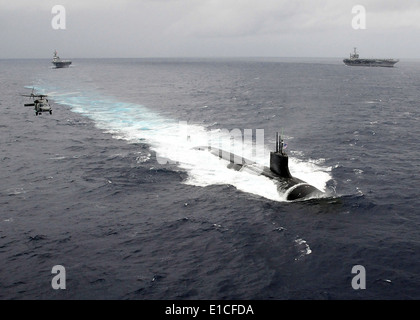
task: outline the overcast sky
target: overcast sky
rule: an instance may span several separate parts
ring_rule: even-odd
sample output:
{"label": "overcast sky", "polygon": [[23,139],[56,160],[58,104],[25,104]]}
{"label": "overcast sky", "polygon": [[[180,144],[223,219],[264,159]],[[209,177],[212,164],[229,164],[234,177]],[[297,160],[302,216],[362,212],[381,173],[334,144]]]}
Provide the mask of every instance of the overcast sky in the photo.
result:
{"label": "overcast sky", "polygon": [[[51,58],[53,50],[57,49],[62,58],[131,57],[347,57],[354,47],[358,47],[361,57],[398,58],[420,58],[420,0],[223,0],[52,0],[0,0],[0,58]],[[66,30],[54,30],[51,23],[55,15],[51,13],[52,6],[60,4],[66,9]],[[352,21],[356,15],[351,12],[354,5],[363,5],[366,10],[366,29],[353,30]]]}

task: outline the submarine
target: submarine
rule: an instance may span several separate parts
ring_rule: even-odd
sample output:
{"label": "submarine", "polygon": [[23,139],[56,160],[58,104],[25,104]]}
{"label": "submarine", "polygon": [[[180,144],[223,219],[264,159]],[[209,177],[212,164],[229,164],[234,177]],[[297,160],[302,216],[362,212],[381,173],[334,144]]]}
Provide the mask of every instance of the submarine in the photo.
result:
{"label": "submarine", "polygon": [[228,168],[238,171],[242,171],[264,176],[275,181],[279,192],[284,193],[288,201],[301,200],[306,200],[310,198],[320,197],[324,194],[322,191],[302,180],[292,176],[288,167],[288,156],[284,150],[284,142],[277,132],[276,135],[276,146],[275,151],[270,151],[270,167],[262,166],[253,161],[228,152],[218,148],[208,147],[195,147],[194,149],[203,151],[207,150],[212,154],[222,159],[229,161]]}

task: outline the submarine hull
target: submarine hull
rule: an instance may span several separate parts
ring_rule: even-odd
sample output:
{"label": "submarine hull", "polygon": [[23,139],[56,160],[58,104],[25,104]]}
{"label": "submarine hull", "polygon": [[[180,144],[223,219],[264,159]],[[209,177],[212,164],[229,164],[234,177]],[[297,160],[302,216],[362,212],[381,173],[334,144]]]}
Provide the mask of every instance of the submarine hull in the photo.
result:
{"label": "submarine hull", "polygon": [[[292,176],[287,168],[288,162],[287,156],[284,160],[283,158],[280,166],[276,166],[274,170],[267,167],[256,164],[255,162],[245,158],[240,157],[236,155],[217,148],[203,147],[195,147],[196,150],[208,151],[212,154],[222,159],[229,161],[227,167],[231,170],[248,172],[257,175],[262,175],[276,182],[278,191],[286,195],[286,199],[290,201],[299,200],[304,200],[310,198],[322,196],[323,192],[302,180]],[[272,153],[271,159],[276,156],[276,153]]]}
{"label": "submarine hull", "polygon": [[323,193],[319,190],[313,186],[306,183],[302,184],[300,184],[290,190],[289,191],[287,195],[287,200],[293,201],[294,200],[301,200],[309,198],[318,197],[322,195]]}

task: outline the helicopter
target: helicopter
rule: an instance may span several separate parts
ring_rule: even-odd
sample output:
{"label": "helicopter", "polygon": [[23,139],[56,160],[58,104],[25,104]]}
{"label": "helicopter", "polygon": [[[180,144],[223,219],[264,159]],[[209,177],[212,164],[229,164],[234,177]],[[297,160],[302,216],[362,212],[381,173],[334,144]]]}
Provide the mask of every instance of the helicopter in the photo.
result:
{"label": "helicopter", "polygon": [[52,108],[49,102],[48,103],[47,95],[39,94],[34,94],[32,89],[32,93],[29,95],[23,95],[21,96],[29,97],[33,99],[33,103],[25,104],[23,106],[28,107],[32,106],[34,107],[35,115],[37,116],[42,114],[42,112],[49,112],[49,114],[52,114]]}

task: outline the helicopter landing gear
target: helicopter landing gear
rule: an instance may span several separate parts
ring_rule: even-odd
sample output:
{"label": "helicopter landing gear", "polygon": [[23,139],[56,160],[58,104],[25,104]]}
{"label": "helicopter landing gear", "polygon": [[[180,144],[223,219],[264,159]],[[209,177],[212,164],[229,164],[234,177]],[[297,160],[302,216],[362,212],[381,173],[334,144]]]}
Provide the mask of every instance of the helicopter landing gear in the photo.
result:
{"label": "helicopter landing gear", "polygon": [[50,116],[52,114],[52,110],[50,110],[49,112]]}

